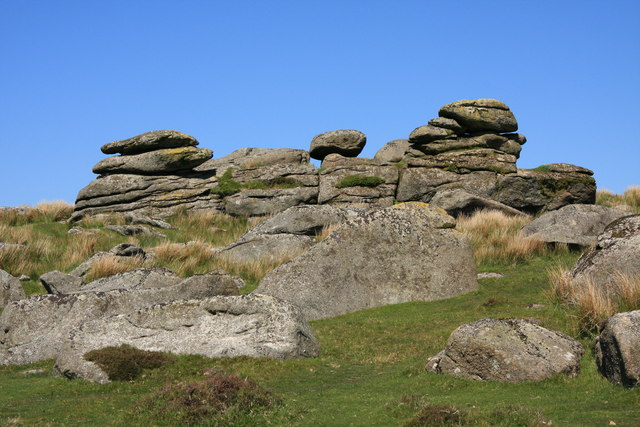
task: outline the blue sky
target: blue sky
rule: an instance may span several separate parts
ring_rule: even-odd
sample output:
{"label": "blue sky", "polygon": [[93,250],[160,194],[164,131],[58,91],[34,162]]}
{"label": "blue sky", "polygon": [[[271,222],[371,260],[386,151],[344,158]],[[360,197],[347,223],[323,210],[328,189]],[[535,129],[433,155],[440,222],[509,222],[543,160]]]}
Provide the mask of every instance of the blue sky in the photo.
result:
{"label": "blue sky", "polygon": [[314,134],[337,129],[357,129],[367,133],[368,143],[361,156],[371,157],[387,141],[407,137],[415,127],[426,124],[444,104],[461,99],[496,98],[510,106],[528,140],[517,165],[523,169],[560,161],[594,169],[598,187],[620,192],[631,185],[640,185],[638,114],[640,91],[640,1],[618,1],[336,1],[141,1],[0,0],[0,146],[2,150],[0,205],[10,206],[62,199],[73,202],[78,191],[95,178],[90,168],[105,156],[98,150],[104,143],[158,129],[174,129],[193,135],[218,158],[242,147],[286,147],[307,149]]}

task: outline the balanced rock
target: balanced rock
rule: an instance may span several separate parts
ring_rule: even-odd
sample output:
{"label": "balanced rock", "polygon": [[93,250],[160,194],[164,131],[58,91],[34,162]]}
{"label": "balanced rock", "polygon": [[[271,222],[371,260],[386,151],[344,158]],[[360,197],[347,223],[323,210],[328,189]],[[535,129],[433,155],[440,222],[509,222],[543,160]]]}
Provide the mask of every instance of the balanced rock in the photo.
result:
{"label": "balanced rock", "polygon": [[25,293],[23,288],[18,279],[12,275],[5,271],[0,269],[0,308],[4,306],[13,301],[16,301],[25,298]]}
{"label": "balanced rock", "polygon": [[310,148],[310,156],[315,159],[322,160],[329,154],[336,153],[346,157],[357,157],[365,146],[366,142],[366,137],[364,133],[356,130],[336,130],[316,135],[312,140]]}
{"label": "balanced rock", "polygon": [[134,311],[125,315],[113,316],[86,323],[69,334],[66,344],[57,357],[55,371],[69,378],[81,378],[98,382],[108,382],[108,376],[97,365],[84,359],[83,355],[92,350],[117,345],[127,344],[142,350],[169,352],[179,354],[197,354],[209,357],[234,357],[241,356],[286,359],[318,356],[319,344],[307,322],[303,318],[297,307],[269,296],[252,294],[240,296],[206,298],[199,301],[185,301],[157,305]]}
{"label": "balanced rock", "polygon": [[611,382],[628,387],[637,386],[640,381],[640,310],[629,312],[619,313],[607,319],[601,326],[601,332],[596,342],[595,351],[596,361],[601,374]]}
{"label": "balanced rock", "polygon": [[548,243],[562,243],[585,246],[595,244],[598,236],[602,233],[607,225],[619,218],[630,215],[629,213],[621,210],[598,205],[572,204],[550,212],[546,212],[522,228],[522,232],[526,235]]}
{"label": "balanced rock", "polygon": [[470,247],[466,237],[451,229],[456,221],[440,210],[423,205],[410,205],[406,208],[394,208],[366,211],[336,228],[327,238],[296,258],[278,267],[263,278],[255,292],[272,295],[291,302],[301,307],[306,318],[310,320],[335,316],[367,308],[418,300],[427,301],[443,299],[469,292],[477,289],[476,272]]}
{"label": "balanced rock", "polygon": [[111,142],[106,144],[101,147],[101,151],[106,154],[114,154],[118,153],[127,155],[143,153],[160,149],[194,146],[198,145],[198,141],[193,137],[177,131],[169,130],[158,130],[144,133],[128,139]]}
{"label": "balanced rock", "polygon": [[403,160],[407,151],[410,146],[408,139],[398,139],[389,142],[383,146],[380,150],[378,150],[374,156],[374,160],[380,163],[397,163]]}
{"label": "balanced rock", "polygon": [[609,224],[598,237],[596,246],[585,252],[577,262],[572,272],[573,279],[578,282],[583,281],[591,281],[596,284],[606,287],[615,281],[618,274],[624,274],[628,276],[640,276],[640,215],[631,215],[616,220]]}
{"label": "balanced rock", "polygon": [[211,158],[213,154],[211,150],[192,147],[180,147],[178,148],[161,149],[144,153],[131,155],[125,155],[109,157],[98,162],[93,168],[93,172],[97,174],[117,174],[121,173],[150,175],[167,174],[175,172],[189,170],[203,163]]}
{"label": "balanced rock", "polygon": [[474,100],[463,100],[454,102],[441,107],[438,114],[442,117],[449,118],[455,120],[465,128],[467,132],[488,131],[493,131],[501,133],[508,132],[515,132],[518,128],[517,122],[513,114],[507,105],[500,101],[493,99],[476,99]]}
{"label": "balanced rock", "polygon": [[455,138],[457,135],[453,130],[441,127],[434,126],[431,125],[421,126],[413,130],[409,136],[409,144],[423,144],[438,140],[445,140],[449,138]]}
{"label": "balanced rock", "polygon": [[533,381],[541,381],[557,374],[564,374],[577,377],[580,369],[580,363],[584,350],[579,342],[559,332],[549,330],[523,319],[515,319],[499,320],[487,318],[460,326],[449,337],[445,349],[433,357],[429,358],[426,369],[436,373],[444,373],[473,380],[512,382]]}

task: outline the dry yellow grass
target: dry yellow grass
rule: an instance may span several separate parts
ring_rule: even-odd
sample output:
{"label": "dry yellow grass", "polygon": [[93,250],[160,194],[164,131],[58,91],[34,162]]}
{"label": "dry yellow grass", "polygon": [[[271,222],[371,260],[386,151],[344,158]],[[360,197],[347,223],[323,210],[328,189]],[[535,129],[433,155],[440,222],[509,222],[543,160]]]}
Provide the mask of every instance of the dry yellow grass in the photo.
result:
{"label": "dry yellow grass", "polygon": [[474,257],[477,263],[488,262],[516,262],[524,260],[534,255],[545,254],[549,249],[545,243],[534,238],[524,236],[520,231],[522,227],[531,221],[533,217],[526,215],[510,216],[496,210],[481,210],[468,217],[459,217],[457,223],[457,228],[468,236],[474,251]]}
{"label": "dry yellow grass", "polygon": [[577,311],[577,328],[584,333],[597,332],[599,324],[608,317],[619,312],[640,309],[640,275],[633,276],[617,273],[613,275],[610,282],[605,286],[590,279],[578,280],[573,279],[569,270],[561,267],[557,267],[549,270],[548,274],[551,285],[551,296],[562,303],[574,307]]}
{"label": "dry yellow grass", "polygon": [[46,201],[42,202],[35,206],[35,209],[45,216],[55,221],[67,220],[71,215],[75,206],[64,201]]}
{"label": "dry yellow grass", "polygon": [[596,204],[623,209],[635,213],[640,213],[640,186],[631,186],[625,190],[625,192],[621,195],[615,194],[606,189],[598,190],[596,194]]}
{"label": "dry yellow grass", "polygon": [[118,257],[114,255],[107,255],[93,263],[90,268],[85,277],[85,281],[89,282],[101,278],[143,267],[145,263],[144,258],[136,256],[132,257]]}

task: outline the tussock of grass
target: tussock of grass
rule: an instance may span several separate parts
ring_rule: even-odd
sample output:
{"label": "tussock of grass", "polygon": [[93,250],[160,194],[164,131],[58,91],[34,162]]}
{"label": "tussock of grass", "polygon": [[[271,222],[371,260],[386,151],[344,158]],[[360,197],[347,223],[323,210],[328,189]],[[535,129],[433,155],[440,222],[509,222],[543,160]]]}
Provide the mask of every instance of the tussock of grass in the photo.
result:
{"label": "tussock of grass", "polygon": [[53,222],[66,220],[71,216],[74,206],[64,201],[52,201],[50,202],[42,202],[34,207],[24,207],[0,209],[0,224],[15,226],[20,225],[28,224],[36,222]]}
{"label": "tussock of grass", "polygon": [[113,346],[91,351],[85,354],[84,358],[89,361],[96,363],[107,375],[110,380],[115,381],[130,381],[139,377],[145,369],[156,369],[174,361],[174,357],[161,352],[141,350],[128,345],[121,345],[119,346]]}
{"label": "tussock of grass", "polygon": [[575,309],[576,313],[578,331],[582,334],[597,333],[601,322],[616,313],[640,309],[640,276],[631,276],[620,273],[614,274],[611,281],[605,286],[601,285],[590,279],[576,280],[572,278],[570,270],[560,267],[549,269],[548,274],[551,286],[551,296],[556,300]]}
{"label": "tussock of grass", "polygon": [[151,397],[140,402],[138,410],[155,414],[158,419],[176,419],[183,423],[190,425],[205,422],[209,425],[233,425],[236,418],[257,415],[281,403],[277,397],[254,382],[237,376],[220,372],[204,380],[169,384],[163,387]]}
{"label": "tussock of grass", "polygon": [[358,186],[371,187],[375,187],[384,183],[385,181],[383,178],[376,176],[348,175],[341,180],[337,185],[336,183],[336,188],[345,188]]}
{"label": "tussock of grass", "polygon": [[461,216],[457,222],[457,228],[467,235],[473,248],[475,261],[479,264],[484,262],[501,263],[511,263],[524,261],[535,255],[542,255],[549,252],[548,246],[542,241],[526,236],[520,232],[521,228],[532,220],[532,216],[510,216],[496,210],[482,210],[476,212],[471,216]]}
{"label": "tussock of grass", "polygon": [[85,277],[85,281],[89,282],[100,278],[141,268],[145,265],[145,259],[139,256],[127,257],[120,257],[113,255],[107,255],[92,263]]}
{"label": "tussock of grass", "polygon": [[605,189],[597,191],[596,196],[596,204],[623,209],[635,213],[640,213],[640,186],[631,186],[621,195],[615,194],[610,191]]}

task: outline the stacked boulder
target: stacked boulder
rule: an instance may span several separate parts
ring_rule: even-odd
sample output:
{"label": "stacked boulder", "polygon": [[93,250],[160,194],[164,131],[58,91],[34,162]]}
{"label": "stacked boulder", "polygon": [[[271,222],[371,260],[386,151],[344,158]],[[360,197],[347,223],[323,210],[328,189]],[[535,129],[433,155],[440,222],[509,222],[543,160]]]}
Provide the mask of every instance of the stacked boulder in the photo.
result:
{"label": "stacked boulder", "polygon": [[76,203],[74,217],[110,212],[137,212],[161,217],[171,215],[177,208],[196,209],[217,209],[220,202],[209,196],[209,190],[216,181],[214,174],[207,172],[198,172],[193,169],[211,158],[213,153],[208,149],[196,148],[198,141],[191,136],[171,130],[149,132],[127,139],[105,144],[101,149],[104,154],[118,154],[102,160],[94,166],[93,172],[101,175],[78,193]]}
{"label": "stacked boulder", "polygon": [[[594,173],[587,169],[565,164],[546,165],[535,170],[521,170],[516,168],[516,162],[526,141],[526,136],[516,133],[518,125],[514,115],[506,104],[494,99],[477,99],[453,102],[442,107],[439,111],[439,117],[430,120],[427,125],[418,127],[410,134],[402,160],[406,165],[402,172],[396,195],[398,201],[417,200],[427,202],[439,191],[455,188],[461,188],[476,195],[492,199],[522,211],[531,212],[556,209],[565,205],[575,203],[595,203],[595,180],[590,176]],[[394,147],[382,149],[379,157],[386,157],[393,151],[397,159],[398,141],[393,141]]]}

